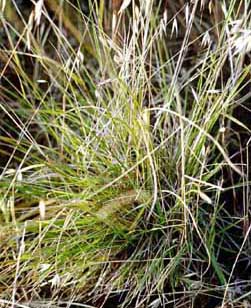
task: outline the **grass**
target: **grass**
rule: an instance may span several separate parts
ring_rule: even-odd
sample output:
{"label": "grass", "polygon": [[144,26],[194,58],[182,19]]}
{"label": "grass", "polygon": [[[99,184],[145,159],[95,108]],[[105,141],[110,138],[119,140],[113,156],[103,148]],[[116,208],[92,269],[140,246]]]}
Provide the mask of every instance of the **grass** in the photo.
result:
{"label": "grass", "polygon": [[[120,11],[111,15],[103,1],[89,5],[88,16],[82,12],[78,3],[47,1],[40,7],[41,1],[23,18],[17,8],[3,5],[1,19],[3,38],[0,49],[1,69],[0,97],[1,119],[0,232],[1,245],[0,282],[0,304],[4,307],[41,307],[46,304],[57,306],[78,303],[80,307],[206,307],[249,306],[250,270],[249,179],[249,143],[250,125],[244,121],[248,115],[249,63],[249,1],[233,1],[204,4],[200,1],[191,4],[167,2],[167,9],[149,0],[138,6],[136,2],[124,1]],[[246,109],[244,116],[237,116],[236,110]]]}

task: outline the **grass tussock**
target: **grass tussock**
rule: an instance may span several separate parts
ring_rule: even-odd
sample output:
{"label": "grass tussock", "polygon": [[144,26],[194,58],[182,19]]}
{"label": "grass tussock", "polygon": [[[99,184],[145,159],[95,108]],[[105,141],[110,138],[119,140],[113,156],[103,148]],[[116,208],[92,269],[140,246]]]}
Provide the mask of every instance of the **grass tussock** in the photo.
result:
{"label": "grass tussock", "polygon": [[249,161],[250,131],[250,1],[176,1],[122,1],[118,7],[102,0],[82,4],[77,1],[39,1],[24,7],[17,1],[1,2],[0,85],[0,166],[0,304],[4,307],[61,307],[78,303],[79,307],[229,307],[249,307],[250,295],[250,179]]}

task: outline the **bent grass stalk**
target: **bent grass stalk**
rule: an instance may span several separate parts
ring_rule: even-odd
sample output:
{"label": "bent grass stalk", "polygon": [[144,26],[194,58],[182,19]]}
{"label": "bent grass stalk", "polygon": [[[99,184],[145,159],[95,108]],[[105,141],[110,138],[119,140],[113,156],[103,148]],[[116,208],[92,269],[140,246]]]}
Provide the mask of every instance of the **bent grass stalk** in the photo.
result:
{"label": "bent grass stalk", "polygon": [[[242,86],[250,67],[240,69],[242,60],[231,53],[224,27],[229,28],[234,17],[234,1],[230,1],[220,37],[206,47],[198,48],[198,53],[189,60],[187,52],[196,42],[200,45],[203,35],[194,37],[200,0],[190,7],[192,13],[186,31],[182,34],[176,25],[177,35],[181,35],[182,41],[173,42],[170,38],[175,20],[168,21],[160,7],[155,8],[153,1],[148,1],[149,12],[132,1],[121,13],[117,26],[116,38],[112,39],[103,27],[105,8],[103,0],[99,9],[91,11],[90,17],[84,16],[78,7],[70,7],[85,26],[86,35],[79,32],[64,10],[65,3],[45,1],[45,6],[40,7],[40,23],[34,28],[26,23],[22,29],[13,30],[10,22],[1,17],[8,39],[9,49],[2,43],[0,53],[5,62],[1,75],[6,85],[1,86],[1,109],[5,116],[3,131],[10,130],[0,141],[11,152],[1,172],[0,194],[1,248],[0,287],[3,305],[7,303],[22,307],[26,301],[49,296],[57,301],[85,301],[95,305],[95,299],[104,303],[109,296],[120,294],[124,297],[121,307],[163,307],[169,301],[174,300],[173,304],[179,306],[182,301],[188,301],[192,306],[194,294],[197,298],[215,290],[221,294],[224,303],[228,296],[234,271],[239,255],[230,269],[219,257],[226,251],[233,254],[238,247],[240,255],[244,248],[247,235],[240,246],[234,238],[228,241],[229,247],[224,247],[229,235],[229,229],[236,227],[242,219],[236,220],[225,210],[222,198],[223,193],[247,185],[245,168],[236,164],[228,151],[228,143],[232,137],[229,128],[234,123],[246,130],[250,130],[232,113],[236,100],[240,100]],[[224,187],[226,170],[236,173],[244,181]],[[231,54],[232,74],[224,83],[221,76],[229,58]],[[33,63],[36,71],[28,72],[26,63]],[[7,75],[7,70],[14,71],[17,81]],[[53,19],[46,8],[56,13]],[[130,24],[130,12],[135,16]],[[27,35],[29,35],[29,50],[27,50]],[[238,75],[233,73],[238,67]]]}

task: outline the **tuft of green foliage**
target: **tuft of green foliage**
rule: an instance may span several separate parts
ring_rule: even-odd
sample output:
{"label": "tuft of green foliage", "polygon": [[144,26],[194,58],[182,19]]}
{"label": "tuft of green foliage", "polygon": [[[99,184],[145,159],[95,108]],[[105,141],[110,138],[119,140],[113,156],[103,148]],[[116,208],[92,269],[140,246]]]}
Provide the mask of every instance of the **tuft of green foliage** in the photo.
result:
{"label": "tuft of green foliage", "polygon": [[[0,155],[1,159],[0,192],[0,305],[14,307],[39,307],[45,305],[77,304],[81,307],[107,307],[112,300],[112,307],[213,307],[212,299],[223,307],[228,304],[236,305],[250,299],[250,275],[242,275],[243,263],[249,268],[250,235],[249,212],[249,147],[250,125],[245,119],[249,111],[247,107],[250,72],[249,54],[250,50],[250,1],[199,1],[174,3],[170,0],[159,4],[152,0],[142,1],[122,1],[119,11],[110,12],[105,1],[95,1],[83,9],[78,1],[48,1],[36,1],[26,17],[14,3],[2,3],[0,57],[1,61],[0,82]],[[236,111],[246,107],[246,115],[239,117]]]}

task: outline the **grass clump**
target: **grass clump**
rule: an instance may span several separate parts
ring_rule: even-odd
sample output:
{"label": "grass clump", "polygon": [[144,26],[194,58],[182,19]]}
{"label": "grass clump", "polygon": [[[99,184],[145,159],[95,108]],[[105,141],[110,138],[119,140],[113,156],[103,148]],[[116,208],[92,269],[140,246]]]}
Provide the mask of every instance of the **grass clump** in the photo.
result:
{"label": "grass clump", "polygon": [[[91,3],[83,9],[78,2],[60,1],[35,1],[26,17],[21,15],[18,7],[3,6],[1,18],[3,40],[0,51],[2,62],[0,92],[1,104],[1,150],[0,215],[1,227],[0,304],[16,306],[79,304],[85,307],[195,307],[214,307],[230,303],[234,305],[249,299],[250,277],[244,273],[249,267],[249,162],[248,154],[250,125],[235,110],[244,110],[248,115],[249,63],[249,33],[245,36],[250,21],[248,1],[224,1],[217,4],[195,1],[191,4],[180,1],[179,5],[169,1],[158,4],[150,0],[145,2],[123,1],[119,10],[109,11],[104,1]],[[9,11],[17,20],[13,25]]]}

